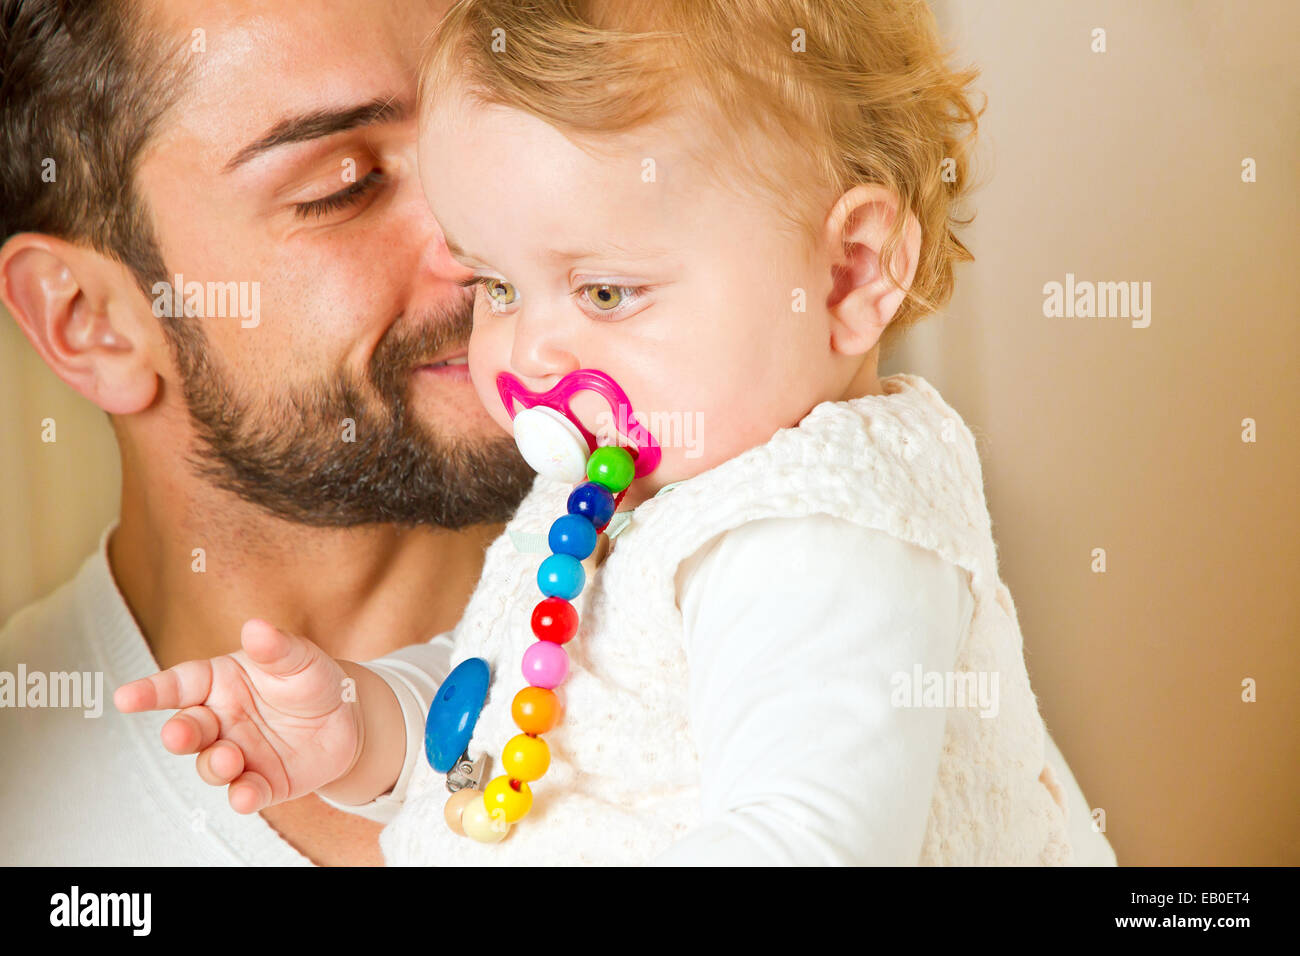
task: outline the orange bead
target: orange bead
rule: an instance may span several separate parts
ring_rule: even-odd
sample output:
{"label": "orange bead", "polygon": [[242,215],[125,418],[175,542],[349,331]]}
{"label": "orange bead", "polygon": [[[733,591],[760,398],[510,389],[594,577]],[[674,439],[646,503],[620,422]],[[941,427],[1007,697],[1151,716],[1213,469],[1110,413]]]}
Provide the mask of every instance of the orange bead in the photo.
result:
{"label": "orange bead", "polygon": [[527,734],[535,735],[547,733],[560,722],[563,712],[563,707],[553,690],[529,685],[518,692],[512,701],[512,716],[517,726]]}

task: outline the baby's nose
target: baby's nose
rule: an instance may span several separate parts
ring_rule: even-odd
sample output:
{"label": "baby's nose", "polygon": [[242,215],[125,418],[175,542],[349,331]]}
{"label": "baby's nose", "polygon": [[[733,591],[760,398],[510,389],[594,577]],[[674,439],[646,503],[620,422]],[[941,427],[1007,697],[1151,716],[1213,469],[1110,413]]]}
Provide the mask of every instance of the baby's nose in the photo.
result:
{"label": "baby's nose", "polygon": [[533,391],[545,391],[556,384],[561,377],[582,367],[571,335],[563,325],[563,320],[551,321],[522,317],[516,323],[510,359],[511,371]]}

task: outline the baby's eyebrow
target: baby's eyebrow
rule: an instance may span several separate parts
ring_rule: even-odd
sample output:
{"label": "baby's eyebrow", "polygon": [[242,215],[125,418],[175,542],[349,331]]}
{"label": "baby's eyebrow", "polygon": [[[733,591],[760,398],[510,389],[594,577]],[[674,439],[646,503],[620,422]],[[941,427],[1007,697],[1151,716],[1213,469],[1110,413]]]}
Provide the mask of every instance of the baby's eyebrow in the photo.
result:
{"label": "baby's eyebrow", "polygon": [[469,259],[484,265],[484,260],[465,251],[455,238],[444,230],[443,235],[445,243],[450,254],[457,259]]}
{"label": "baby's eyebrow", "polygon": [[602,242],[587,248],[569,249],[550,249],[545,256],[554,261],[563,263],[586,259],[596,259],[606,257],[620,258],[627,260],[646,260],[660,258],[667,254],[667,250],[649,247],[628,247],[612,242]]}
{"label": "baby's eyebrow", "polygon": [[[566,249],[548,249],[544,258],[560,263],[607,257],[618,257],[628,260],[648,260],[662,257],[668,254],[668,250],[650,247],[635,248],[626,246],[610,241],[602,241],[586,248]],[[454,257],[461,260],[470,260],[482,265],[486,265],[486,259],[468,252],[461,245],[452,235],[444,230],[443,235],[449,253]]]}

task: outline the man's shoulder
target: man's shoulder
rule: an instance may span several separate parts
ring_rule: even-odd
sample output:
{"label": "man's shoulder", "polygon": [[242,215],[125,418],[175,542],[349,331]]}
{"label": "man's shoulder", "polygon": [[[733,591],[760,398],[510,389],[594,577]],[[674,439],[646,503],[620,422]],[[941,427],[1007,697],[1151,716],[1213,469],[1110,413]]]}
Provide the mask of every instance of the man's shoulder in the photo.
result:
{"label": "man's shoulder", "polygon": [[12,663],[23,662],[29,665],[59,662],[79,657],[84,645],[84,621],[79,594],[87,575],[95,570],[89,566],[99,558],[98,554],[92,554],[82,564],[78,573],[44,596],[14,612],[0,628],[0,670],[9,670]]}
{"label": "man's shoulder", "polygon": [[156,671],[156,665],[100,550],[83,564],[78,575],[45,597],[15,613],[0,631],[0,842],[0,861],[17,865],[224,865],[237,864],[306,865],[310,864],[258,816],[242,817],[229,808],[223,788],[210,788],[194,775],[191,761],[179,761],[163,749],[158,738],[168,712],[123,715],[111,704],[112,691],[121,683]]}
{"label": "man's shoulder", "polygon": [[10,662],[24,661],[30,663],[37,659],[61,658],[74,650],[69,644],[78,644],[83,636],[82,617],[78,600],[78,587],[79,573],[44,596],[14,612],[0,629],[0,668],[6,668]]}

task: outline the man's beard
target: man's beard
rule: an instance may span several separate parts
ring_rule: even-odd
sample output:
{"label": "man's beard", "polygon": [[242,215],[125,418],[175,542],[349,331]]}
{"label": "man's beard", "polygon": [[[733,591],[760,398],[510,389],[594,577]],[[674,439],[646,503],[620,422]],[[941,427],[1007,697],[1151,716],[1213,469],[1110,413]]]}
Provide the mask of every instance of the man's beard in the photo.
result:
{"label": "man's beard", "polygon": [[472,323],[471,303],[451,307],[444,315],[424,314],[406,324],[394,323],[379,342],[371,358],[364,383],[345,373],[265,398],[240,395],[214,359],[203,335],[193,326],[169,329],[187,406],[195,427],[198,443],[191,461],[201,474],[216,485],[285,520],[318,527],[342,527],[386,523],[458,529],[473,524],[507,521],[536,477],[508,436],[475,439],[438,437],[413,418],[406,399],[412,371],[441,352],[467,341]]}

